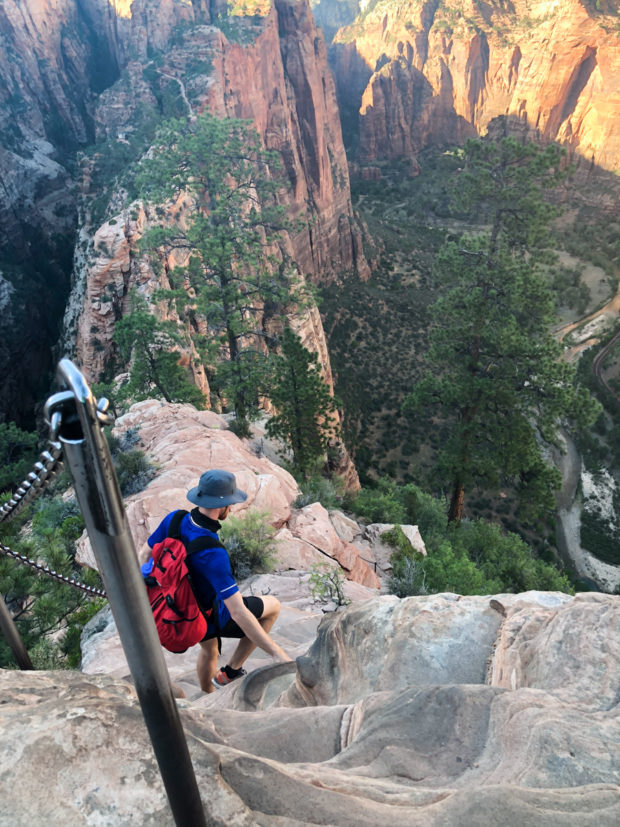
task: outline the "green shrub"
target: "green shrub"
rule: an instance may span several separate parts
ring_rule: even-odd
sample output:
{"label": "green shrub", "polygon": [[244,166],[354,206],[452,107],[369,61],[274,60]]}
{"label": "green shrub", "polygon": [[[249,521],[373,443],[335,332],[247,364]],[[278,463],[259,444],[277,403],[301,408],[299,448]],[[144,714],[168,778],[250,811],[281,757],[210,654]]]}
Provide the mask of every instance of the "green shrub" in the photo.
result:
{"label": "green shrub", "polygon": [[424,566],[427,576],[428,590],[431,594],[445,591],[463,595],[490,594],[507,591],[499,579],[489,579],[469,558],[464,550],[453,546],[448,540],[444,540],[436,546],[428,550],[428,554],[424,561]]}
{"label": "green shrub", "polygon": [[40,500],[36,503],[32,521],[33,532],[39,537],[51,530],[59,529],[66,539],[75,541],[82,533],[84,526],[79,507],[75,499],[64,500],[60,495],[52,498],[47,498]]}
{"label": "green shrub", "polygon": [[122,496],[128,496],[137,493],[145,488],[155,475],[155,468],[142,450],[133,449],[128,451],[116,453],[113,458],[114,466]]}
{"label": "green shrub", "polygon": [[314,600],[324,603],[332,602],[339,606],[347,605],[352,601],[344,595],[343,587],[345,580],[345,576],[340,568],[331,567],[325,563],[317,563],[312,565],[309,580],[310,590]]}
{"label": "green shrub", "polygon": [[13,491],[20,485],[32,468],[33,464],[37,457],[37,445],[38,437],[36,432],[27,432],[20,429],[12,422],[8,423],[0,422],[0,491]]}
{"label": "green shrub", "polygon": [[296,508],[302,508],[311,503],[318,502],[325,508],[329,510],[338,509],[342,506],[344,493],[344,482],[340,477],[328,478],[316,473],[308,479],[304,479],[298,480],[301,493],[296,499],[294,504]]}
{"label": "green shrub", "polygon": [[134,446],[140,444],[139,427],[128,429],[118,437],[109,428],[105,431],[115,471],[120,487],[121,493],[124,497],[137,493],[145,488],[155,475],[156,468],[143,451]]}
{"label": "green shrub", "polygon": [[572,588],[569,579],[554,566],[535,557],[527,543],[515,533],[505,532],[498,525],[481,520],[462,523],[460,527],[450,527],[449,537],[456,550],[460,550],[473,561],[489,580],[496,581],[500,590],[515,593],[530,590],[554,590],[572,593]]}
{"label": "green shrub", "polygon": [[414,550],[410,542],[404,533],[400,525],[396,525],[391,529],[381,534],[381,541],[395,549],[394,556],[399,555],[408,555]]}
{"label": "green shrub", "polygon": [[249,511],[242,517],[230,516],[222,525],[220,536],[229,555],[233,574],[237,579],[242,579],[254,572],[260,572],[269,571],[273,566],[273,558],[275,551],[275,547],[273,539],[274,530],[268,521],[268,513],[259,511]]}
{"label": "green shrub", "polygon": [[[514,533],[504,531],[499,525],[481,520],[463,521],[460,526],[446,525],[445,502],[430,496],[411,483],[401,487],[382,480],[376,489],[366,489],[360,503],[359,495],[353,505],[376,522],[406,522],[402,520],[385,519],[385,514],[405,514],[407,523],[417,524],[428,551],[426,558],[414,551],[399,525],[382,535],[382,540],[393,547],[390,590],[400,596],[448,591],[460,594],[488,594],[502,592],[521,592],[529,590],[549,590],[573,593],[569,579],[552,564],[537,557],[527,543]],[[386,510],[382,513],[376,509],[377,504]]]}
{"label": "green shrub", "polygon": [[351,504],[351,509],[355,514],[371,523],[393,523],[404,524],[408,522],[406,509],[396,489],[396,484],[381,478],[376,488],[362,488]]}
{"label": "green shrub", "polygon": [[446,510],[443,502],[426,493],[414,484],[398,485],[393,480],[382,478],[372,487],[363,487],[353,500],[347,503],[351,511],[369,522],[404,524],[416,524],[424,535],[431,533],[446,533]]}
{"label": "green shrub", "polygon": [[392,576],[390,582],[390,591],[400,597],[423,594],[443,592],[453,592],[459,594],[485,594],[502,591],[500,581],[488,580],[485,575],[468,557],[463,549],[456,548],[446,539],[432,541],[426,557],[415,551],[399,526],[382,534],[382,540],[395,549],[391,559],[392,565]]}
{"label": "green shrub", "polygon": [[67,668],[59,648],[48,638],[43,638],[30,648],[28,654],[35,670],[55,670]]}
{"label": "green shrub", "polygon": [[396,563],[393,563],[393,570],[392,575],[389,581],[389,591],[399,597],[403,597],[427,594],[426,575],[422,555],[418,554],[413,556],[406,555]]}
{"label": "green shrub", "polygon": [[95,599],[84,603],[73,613],[66,628],[64,635],[60,641],[60,649],[64,656],[64,665],[69,668],[74,669],[78,669],[81,662],[81,646],[80,646],[82,631],[91,618],[101,610],[105,604],[105,599]]}
{"label": "green shrub", "polygon": [[252,435],[252,430],[250,422],[244,418],[235,417],[228,422],[228,429],[238,437],[241,439],[249,439]]}

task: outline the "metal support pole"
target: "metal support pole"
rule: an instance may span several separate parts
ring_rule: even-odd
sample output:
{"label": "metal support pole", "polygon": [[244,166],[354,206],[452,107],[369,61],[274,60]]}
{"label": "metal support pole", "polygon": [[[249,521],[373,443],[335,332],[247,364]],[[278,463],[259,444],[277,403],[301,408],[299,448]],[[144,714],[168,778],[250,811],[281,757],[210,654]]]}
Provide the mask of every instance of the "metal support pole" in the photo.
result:
{"label": "metal support pole", "polygon": [[140,571],[109,450],[100,422],[105,418],[101,400],[99,408],[82,374],[68,359],[63,359],[58,366],[58,376],[69,391],[54,395],[46,404],[46,418],[62,445],[65,462],[73,478],[77,497],[133,679],[176,824],[183,827],[206,827],[205,816],[192,763]]}
{"label": "metal support pole", "polygon": [[0,595],[0,628],[8,644],[11,649],[19,667],[22,670],[33,670],[34,668],[27,651],[20,636],[13,619],[5,603],[4,599]]}

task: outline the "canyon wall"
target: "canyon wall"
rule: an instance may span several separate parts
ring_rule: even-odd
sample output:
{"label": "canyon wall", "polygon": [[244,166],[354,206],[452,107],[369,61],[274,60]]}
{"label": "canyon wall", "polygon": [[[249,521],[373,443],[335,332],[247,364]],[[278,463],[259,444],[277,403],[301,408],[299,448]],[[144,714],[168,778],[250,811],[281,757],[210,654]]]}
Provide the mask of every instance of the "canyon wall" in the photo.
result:
{"label": "canyon wall", "polygon": [[[98,219],[91,202],[105,199],[108,185],[93,176],[93,163],[75,164],[77,151],[98,141],[127,142],[145,106],[160,118],[208,109],[217,115],[246,118],[254,123],[266,147],[279,153],[289,187],[281,200],[293,225],[300,219],[300,228],[289,237],[286,250],[306,277],[317,283],[353,269],[367,276],[360,231],[354,220],[350,200],[348,174],[334,89],[322,36],[316,28],[307,3],[284,0],[252,7],[250,14],[227,17],[227,6],[218,0],[106,2],[98,0],[14,1],[10,0],[0,10],[0,30],[4,44],[0,98],[2,106],[0,165],[4,186],[0,198],[0,219],[5,236],[17,239],[16,227],[41,226],[49,238],[65,233],[64,259],[54,268],[48,255],[37,274],[38,282],[47,280],[45,298],[13,288],[27,283],[21,272],[8,277],[0,263],[6,304],[22,307],[15,328],[23,328],[22,357],[39,331],[45,327],[47,332],[27,371],[44,378],[51,367],[51,346],[56,338],[69,284],[69,250],[77,233],[74,261],[74,287],[69,303],[63,349],[73,343],[88,377],[97,380],[107,359],[115,320],[125,311],[128,291],[137,284],[150,293],[159,283],[132,247],[150,220],[142,207],[122,212],[122,194],[109,189],[112,205],[104,204],[105,221]],[[316,336],[316,319],[309,319],[303,338],[321,355],[328,381],[331,375],[323,334]],[[50,316],[49,324],[25,331],[28,313]],[[33,405],[33,396],[14,405],[14,398],[0,399],[0,411]],[[0,355],[8,373],[17,356],[2,344]],[[14,244],[28,264],[34,257],[25,244]],[[177,109],[165,109],[174,97]],[[81,204],[81,216],[76,220],[76,204]],[[15,381],[15,393],[25,383]]]}
{"label": "canyon wall", "polygon": [[[145,55],[171,39],[158,64],[156,83],[145,78],[144,63],[135,61],[127,65],[122,79],[101,96],[95,116],[98,138],[122,141],[135,127],[141,107],[156,107],[162,90],[172,87],[192,113],[207,109],[218,116],[251,119],[267,149],[278,152],[287,186],[278,195],[296,232],[289,233],[286,250],[304,276],[317,283],[356,268],[362,276],[369,270],[362,253],[361,233],[354,220],[350,199],[347,163],[343,145],[334,86],[328,67],[323,38],[316,29],[307,3],[278,0],[264,17],[249,20],[230,18],[242,42],[235,42],[213,25],[194,25],[175,38],[179,20],[166,14],[180,7],[163,5],[161,15],[154,15],[152,2],[134,2],[129,39],[136,54]],[[90,380],[99,378],[109,356],[115,320],[127,310],[128,292],[137,285],[145,294],[162,285],[161,276],[148,271],[148,263],[135,254],[136,242],[149,224],[148,210],[134,206],[116,211],[113,195],[109,221],[93,224],[82,239],[76,260],[76,286],[67,318],[70,335],[74,336],[79,361]],[[313,315],[301,337],[320,354],[328,381],[331,374],[322,328]],[[85,204],[95,196],[87,168],[83,180]]]}
{"label": "canyon wall", "polygon": [[[141,57],[126,64],[122,77],[100,96],[95,114],[96,137],[114,148],[133,139],[146,109],[163,117],[178,113],[194,117],[201,112],[251,121],[267,149],[275,152],[280,166],[268,172],[281,183],[277,197],[293,228],[285,236],[281,250],[294,262],[303,277],[317,284],[354,270],[366,277],[369,268],[363,256],[361,230],[355,222],[351,205],[348,172],[333,81],[329,70],[324,42],[305,0],[277,0],[261,13],[220,18],[215,9],[143,0],[132,5],[129,35],[119,51]],[[107,207],[94,215],[93,203],[102,199],[96,165],[84,164],[82,182],[82,229],[76,251],[74,288],[66,315],[66,344],[75,350],[78,361],[89,381],[97,381],[111,361],[115,324],[128,310],[133,288],[148,297],[159,287],[169,287],[167,274],[178,262],[164,256],[158,268],[137,247],[144,232],[161,218],[161,207],[155,211],[126,198],[112,171]],[[326,382],[333,387],[327,344],[317,309],[292,320],[306,347],[318,353]],[[205,369],[194,351],[183,357],[195,382],[209,399],[209,389]],[[355,487],[358,479],[344,450],[336,467]],[[161,317],[176,318],[175,310],[160,304]],[[164,206],[169,220],[175,221],[169,206]]]}
{"label": "canyon wall", "polygon": [[[573,153],[610,171],[620,168],[620,135],[614,126],[620,106],[620,56],[617,13],[600,2],[601,11],[583,0],[558,0],[552,3],[517,0],[509,5],[497,0],[482,4],[469,0],[381,0],[359,4],[356,15],[335,34],[330,57],[347,117],[359,119],[358,160],[363,161],[409,156],[432,144],[452,145],[471,135],[484,134],[490,122],[501,116],[536,135],[565,144]],[[315,10],[319,23],[331,27],[334,7],[341,13],[346,5],[335,0],[322,0]]]}
{"label": "canyon wall", "polygon": [[31,428],[34,423],[34,407],[48,388],[52,361],[51,348],[58,339],[63,310],[69,290],[72,251],[76,220],[74,177],[72,171],[76,150],[94,139],[93,115],[97,94],[118,77],[119,69],[113,34],[119,28],[110,6],[97,0],[5,0],[0,7],[0,275],[10,287],[8,301],[3,304],[3,335],[0,344],[0,371],[4,377],[0,387],[0,419],[15,419]]}

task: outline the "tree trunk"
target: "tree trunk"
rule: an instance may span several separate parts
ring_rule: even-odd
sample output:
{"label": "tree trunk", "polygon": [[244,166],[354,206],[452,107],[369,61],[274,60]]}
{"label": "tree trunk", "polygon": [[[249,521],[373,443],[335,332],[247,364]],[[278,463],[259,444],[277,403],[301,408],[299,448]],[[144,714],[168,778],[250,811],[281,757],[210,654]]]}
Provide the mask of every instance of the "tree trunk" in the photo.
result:
{"label": "tree trunk", "polygon": [[154,358],[151,353],[147,349],[147,359],[149,363],[151,371],[151,379],[164,398],[166,402],[171,403],[172,400],[159,378],[157,370],[157,366]]}
{"label": "tree trunk", "polygon": [[448,514],[448,523],[460,524],[462,517],[464,501],[464,484],[457,480],[454,484],[451,502]]}

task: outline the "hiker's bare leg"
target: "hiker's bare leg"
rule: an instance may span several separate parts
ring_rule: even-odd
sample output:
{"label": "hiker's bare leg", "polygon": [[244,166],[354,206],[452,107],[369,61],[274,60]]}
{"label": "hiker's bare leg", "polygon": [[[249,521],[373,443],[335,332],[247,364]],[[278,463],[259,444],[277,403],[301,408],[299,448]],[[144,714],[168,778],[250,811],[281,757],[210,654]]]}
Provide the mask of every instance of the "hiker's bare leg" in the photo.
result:
{"label": "hiker's bare leg", "polygon": [[[280,602],[273,596],[268,595],[260,597],[263,601],[263,615],[257,620],[265,632],[269,633],[275,622],[280,612]],[[228,661],[228,665],[233,669],[239,669],[256,647],[247,637],[243,637],[239,642],[233,654]]]}
{"label": "hiker's bare leg", "polygon": [[205,641],[201,641],[196,667],[200,686],[203,692],[210,693],[216,690],[211,681],[217,670],[218,651],[217,638]]}

